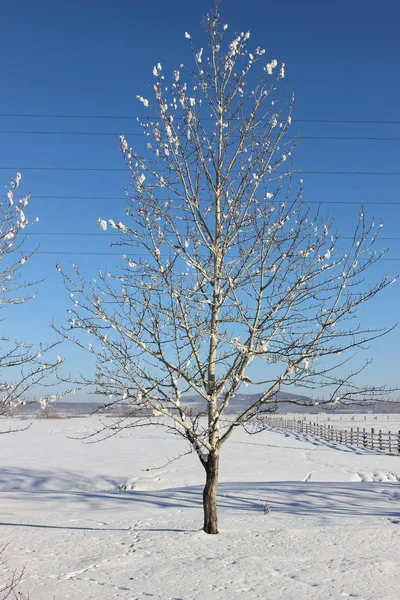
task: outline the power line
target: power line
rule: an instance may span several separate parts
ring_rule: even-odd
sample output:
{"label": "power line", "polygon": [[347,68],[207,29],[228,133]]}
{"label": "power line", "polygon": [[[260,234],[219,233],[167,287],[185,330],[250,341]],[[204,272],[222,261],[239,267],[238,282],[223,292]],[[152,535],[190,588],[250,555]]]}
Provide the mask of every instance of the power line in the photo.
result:
{"label": "power line", "polygon": [[[51,114],[47,113],[43,114],[31,113],[0,113],[0,117],[11,118],[47,118],[70,119],[102,119],[106,120],[111,119],[125,120],[138,119],[149,119],[149,115],[102,115],[62,114]],[[379,120],[357,119],[307,119],[297,118],[292,120],[292,122],[307,123],[328,123],[337,124],[341,123],[348,124],[385,124],[396,125],[400,124],[400,121],[396,120]],[[216,120],[211,117],[202,117],[203,120]]]}
{"label": "power line", "polygon": [[27,254],[31,254],[54,255],[75,255],[84,256],[82,255],[111,256],[118,257],[120,254],[109,252],[93,252],[87,251],[89,252],[81,251],[39,251],[32,250],[27,252]]}
{"label": "power line", "polygon": [[[35,200],[37,199],[52,200],[127,200],[128,196],[64,196],[42,195],[37,195],[35,194],[31,197]],[[355,205],[359,206],[364,205],[394,205],[400,205],[400,202],[394,201],[395,202],[381,201],[345,201],[335,200],[333,201],[305,200],[303,204],[312,204],[333,205],[338,204],[351,205]],[[279,200],[267,200],[271,203],[279,203]],[[22,198],[22,196],[15,198]]]}
{"label": "power line", "polygon": [[[66,131],[51,131],[39,130],[35,131],[13,130],[0,130],[0,135],[55,135],[88,136],[107,136],[118,137],[122,132],[94,132],[76,131],[72,132]],[[299,139],[304,140],[336,140],[345,141],[349,140],[368,141],[400,141],[400,137],[370,136],[311,136],[299,134]],[[143,132],[131,132],[129,133],[124,133],[125,136],[143,136]],[[289,140],[293,140],[297,139],[297,136],[284,136],[284,139]]]}
{"label": "power line", "polygon": [[[328,175],[357,175],[362,176],[366,175],[387,176],[396,176],[400,175],[400,172],[384,172],[362,171],[306,171],[300,170],[302,171],[295,171],[295,173],[309,175],[319,174]],[[282,173],[283,175],[287,175],[286,173]]]}
{"label": "power line", "polygon": [[[39,235],[48,236],[82,236],[86,237],[115,236],[121,236],[121,233],[115,233],[106,231],[102,232],[73,232],[69,231],[65,232],[52,232],[30,232],[26,235],[31,236],[41,236]],[[378,240],[387,241],[400,241],[400,236],[390,237],[385,237],[379,236]],[[351,240],[354,238],[351,236],[339,236],[339,239],[347,240]]]}
{"label": "power line", "polygon": [[339,123],[350,124],[400,124],[400,121],[392,120],[356,120],[350,119],[352,120],[340,119],[293,119],[292,122],[315,123],[326,123],[339,124]]}
{"label": "power line", "polygon": [[[39,251],[32,250],[30,251],[26,251],[27,254],[57,255],[65,255],[70,256],[74,255],[83,256],[87,255],[98,256],[109,256],[118,257],[119,255],[118,253],[108,252],[101,252],[69,251]],[[380,261],[387,261],[396,262],[396,261],[400,262],[400,258],[389,258],[383,257],[378,259],[380,263]],[[132,256],[140,255],[132,253]]]}
{"label": "power line", "polygon": [[[66,172],[127,172],[129,168],[105,167],[107,168],[71,167],[29,167],[1,166],[0,170],[14,171],[18,170],[25,171],[43,171]],[[400,172],[386,172],[364,171],[307,171],[299,170],[292,173],[288,173],[276,171],[270,173],[270,175],[285,176],[294,174],[303,175],[345,175],[368,176],[399,176]],[[161,168],[157,171],[168,171],[168,169]],[[234,173],[238,173],[241,171],[235,170]]]}

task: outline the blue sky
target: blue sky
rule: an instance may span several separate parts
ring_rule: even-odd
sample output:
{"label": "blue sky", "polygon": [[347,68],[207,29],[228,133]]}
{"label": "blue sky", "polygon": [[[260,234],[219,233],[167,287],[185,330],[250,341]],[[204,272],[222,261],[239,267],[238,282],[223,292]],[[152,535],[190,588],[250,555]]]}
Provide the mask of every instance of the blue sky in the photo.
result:
{"label": "blue sky", "polygon": [[[191,58],[183,31],[191,32],[195,46],[205,45],[201,20],[210,7],[210,1],[154,0],[147,2],[128,0],[43,1],[15,0],[0,3],[0,27],[3,50],[0,71],[2,85],[0,114],[109,115],[108,119],[41,118],[0,116],[0,132],[0,146],[0,180],[5,184],[16,168],[23,173],[22,192],[31,191],[30,215],[40,217],[35,236],[31,236],[30,247],[40,244],[40,251],[54,254],[37,254],[27,270],[33,278],[47,276],[36,301],[12,311],[4,327],[33,342],[46,341],[53,336],[47,327],[52,315],[61,323],[67,303],[66,294],[53,265],[73,260],[89,273],[114,263],[108,245],[109,237],[99,235],[96,217],[119,217],[124,204],[122,188],[130,179],[127,171],[52,171],[30,170],[39,167],[72,168],[124,168],[118,147],[118,133],[125,133],[130,143],[144,147],[142,138],[132,135],[140,132],[134,119],[121,117],[143,115],[143,107],[136,99],[137,94],[146,95],[153,65],[160,60],[166,72]],[[285,87],[296,92],[293,132],[304,136],[295,155],[296,166],[306,171],[399,172],[400,141],[307,139],[316,136],[400,138],[400,123],[303,123],[301,119],[365,121],[400,121],[397,104],[400,95],[398,26],[400,7],[396,1],[344,0],[333,2],[307,1],[225,0],[220,10],[232,33],[250,29],[252,42],[265,48],[267,57],[286,62]],[[343,235],[349,234],[361,202],[366,202],[366,212],[384,221],[383,237],[399,237],[400,197],[400,175],[309,175],[303,176],[309,201],[327,202]],[[399,331],[382,340],[367,354],[375,358],[371,379],[398,387]],[[399,287],[393,286],[372,304],[367,317],[370,323],[386,326],[398,320]],[[393,273],[400,270],[400,241],[395,239],[382,242],[391,248],[389,259],[380,268]],[[64,350],[73,371],[78,360],[73,349]],[[71,252],[97,252],[105,255],[75,255]],[[63,132],[67,134],[19,133],[15,132]],[[93,234],[77,236],[70,233]]]}

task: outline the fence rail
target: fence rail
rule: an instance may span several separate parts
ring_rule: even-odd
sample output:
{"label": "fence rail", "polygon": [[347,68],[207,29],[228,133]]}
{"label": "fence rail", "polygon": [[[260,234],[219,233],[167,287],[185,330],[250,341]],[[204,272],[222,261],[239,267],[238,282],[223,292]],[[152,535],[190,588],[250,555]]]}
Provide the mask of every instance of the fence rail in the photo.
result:
{"label": "fence rail", "polygon": [[267,423],[271,426],[280,428],[317,437],[330,442],[338,443],[349,446],[353,446],[394,453],[400,453],[400,431],[394,432],[391,431],[385,432],[371,428],[368,432],[366,428],[336,429],[332,425],[325,423],[308,422],[303,420],[268,417]]}

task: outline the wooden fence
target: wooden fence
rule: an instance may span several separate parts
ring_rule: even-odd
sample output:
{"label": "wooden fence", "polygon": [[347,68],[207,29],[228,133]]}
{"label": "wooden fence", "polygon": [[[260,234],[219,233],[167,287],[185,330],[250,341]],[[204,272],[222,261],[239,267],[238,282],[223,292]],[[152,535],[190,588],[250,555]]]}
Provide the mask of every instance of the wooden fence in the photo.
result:
{"label": "wooden fence", "polygon": [[371,428],[368,432],[366,428],[336,429],[331,425],[326,423],[322,424],[314,422],[309,422],[302,420],[269,417],[266,422],[271,426],[280,428],[317,437],[330,442],[388,452],[395,453],[400,453],[400,431],[394,432],[389,431],[385,432]]}

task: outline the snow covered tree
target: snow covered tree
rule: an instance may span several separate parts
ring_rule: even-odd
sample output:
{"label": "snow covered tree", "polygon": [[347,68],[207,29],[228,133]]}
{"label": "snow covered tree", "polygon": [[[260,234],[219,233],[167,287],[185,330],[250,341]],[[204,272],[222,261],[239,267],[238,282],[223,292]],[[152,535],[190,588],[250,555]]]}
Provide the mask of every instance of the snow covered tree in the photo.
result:
{"label": "snow covered tree", "polygon": [[[217,534],[217,483],[221,448],[238,426],[248,428],[277,407],[277,393],[285,386],[299,386],[303,392],[291,401],[309,405],[303,391],[309,389],[325,394],[321,404],[361,401],[385,390],[356,384],[360,366],[350,373],[346,367],[347,356],[386,332],[362,327],[356,311],[392,282],[386,275],[378,282],[368,282],[367,272],[384,254],[373,251],[380,228],[366,220],[361,210],[349,248],[341,249],[339,236],[320,208],[314,214],[304,202],[302,182],[291,167],[291,154],[297,140],[288,136],[294,99],[287,101],[279,86],[285,75],[285,65],[268,56],[261,47],[250,48],[249,31],[229,36],[228,27],[220,19],[217,2],[214,12],[205,19],[208,48],[195,48],[189,33],[184,33],[193,55],[193,67],[179,66],[168,85],[160,62],[154,67],[151,97],[138,96],[142,109],[150,115],[139,119],[146,140],[142,152],[132,148],[123,135],[119,143],[134,182],[127,190],[126,220],[97,219],[101,230],[112,228],[121,233],[119,244],[124,247],[122,266],[114,272],[99,271],[95,281],[87,283],[79,269],[61,270],[72,301],[63,335],[91,353],[97,361],[97,374],[82,381],[96,393],[107,398],[106,406],[125,407],[125,416],[104,428],[103,435],[145,424],[160,424],[184,436],[205,470],[204,507],[204,532]],[[245,382],[261,390],[253,404],[235,414],[235,396]],[[204,408],[196,411],[184,399],[187,394],[197,395]]]}
{"label": "snow covered tree", "polygon": [[[54,382],[50,382],[48,378],[55,373],[62,362],[61,358],[56,355],[51,358],[55,344],[45,347],[34,348],[22,341],[0,334],[0,415],[11,414],[14,407],[36,399],[32,394],[35,388],[40,387],[41,393],[38,399],[44,404],[60,396],[56,394],[43,394],[44,388],[48,385],[54,386]],[[27,237],[26,229],[29,224],[25,212],[29,199],[29,195],[16,199],[15,194],[21,179],[21,174],[17,173],[15,180],[10,180],[10,185],[7,191],[7,198],[0,203],[0,308],[12,315],[17,305],[23,304],[35,296],[36,292],[32,291],[33,282],[28,282],[22,279],[22,272],[25,264],[31,257],[34,252],[26,252],[24,248]]]}

